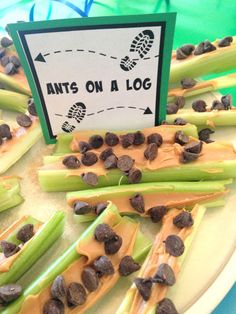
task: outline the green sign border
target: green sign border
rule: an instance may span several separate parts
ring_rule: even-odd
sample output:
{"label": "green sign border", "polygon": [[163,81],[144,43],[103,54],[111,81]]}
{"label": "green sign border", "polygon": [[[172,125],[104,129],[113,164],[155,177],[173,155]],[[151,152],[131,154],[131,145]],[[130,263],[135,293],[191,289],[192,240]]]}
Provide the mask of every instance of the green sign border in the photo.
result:
{"label": "green sign border", "polygon": [[88,18],[68,19],[22,23],[9,24],[8,27],[18,54],[20,58],[23,67],[31,89],[41,124],[44,137],[47,144],[51,144],[56,142],[56,139],[52,139],[50,136],[46,119],[43,110],[39,94],[23,47],[19,33],[21,31],[56,29],[84,26],[117,25],[153,22],[165,22],[165,32],[163,50],[163,55],[164,57],[162,61],[160,79],[161,77],[160,88],[159,117],[156,116],[155,121],[155,125],[160,124],[161,121],[165,119],[166,113],[166,108],[168,89],[169,75],[173,41],[174,31],[175,27],[176,13],[165,13],[161,14],[149,14],[139,15],[117,16],[95,17]]}

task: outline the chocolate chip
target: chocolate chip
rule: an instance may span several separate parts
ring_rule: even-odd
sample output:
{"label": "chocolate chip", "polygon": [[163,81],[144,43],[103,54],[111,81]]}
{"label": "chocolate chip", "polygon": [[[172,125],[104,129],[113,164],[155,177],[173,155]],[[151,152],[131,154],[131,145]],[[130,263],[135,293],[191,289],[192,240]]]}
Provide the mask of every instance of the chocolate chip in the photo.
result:
{"label": "chocolate chip", "polygon": [[167,212],[167,208],[164,206],[157,206],[153,207],[148,210],[148,214],[149,214],[152,221],[152,222],[156,223],[160,221]]}
{"label": "chocolate chip", "polygon": [[133,145],[137,145],[136,146],[143,144],[145,141],[145,136],[142,132],[138,131],[134,133],[134,140]]}
{"label": "chocolate chip", "polygon": [[96,154],[92,152],[86,152],[82,155],[81,159],[81,163],[82,161],[83,165],[87,166],[91,166],[95,164],[98,160],[98,158]]}
{"label": "chocolate chip", "polygon": [[19,125],[22,127],[28,128],[29,127],[32,125],[32,121],[30,117],[28,115],[24,114],[19,114],[18,116],[17,114],[16,121],[18,124]]}
{"label": "chocolate chip", "polygon": [[173,218],[173,224],[177,227],[181,229],[181,228],[190,227],[194,224],[194,221],[190,212],[184,211],[182,211],[182,212]]}
{"label": "chocolate chip", "polygon": [[155,143],[159,148],[162,145],[163,141],[163,140],[162,136],[158,133],[154,133],[150,134],[147,138],[147,142],[148,144]]}
{"label": "chocolate chip", "polygon": [[202,142],[200,141],[195,142],[197,141],[193,142],[192,142],[186,145],[185,144],[184,150],[191,153],[199,154],[201,152],[202,148]]}
{"label": "chocolate chip", "polygon": [[151,145],[150,143],[146,149],[145,149],[144,153],[144,157],[148,160],[153,161],[155,159],[156,159],[158,152],[158,148],[156,144],[155,143],[151,143]]}
{"label": "chocolate chip", "polygon": [[121,276],[127,276],[140,269],[142,267],[131,257],[133,256],[124,256],[121,260],[119,266],[119,272]]}
{"label": "chocolate chip", "polygon": [[10,61],[9,60],[9,57],[7,56],[3,56],[1,59],[1,64],[4,68]]}
{"label": "chocolate chip", "polygon": [[177,143],[181,145],[186,145],[189,141],[189,137],[186,135],[185,135],[183,131],[177,131],[175,134],[174,140],[176,144]]}
{"label": "chocolate chip", "polygon": [[93,266],[96,271],[97,272],[99,276],[107,275],[111,275],[114,274],[115,271],[113,266],[110,260],[107,256],[100,256],[94,261]]}
{"label": "chocolate chip", "polygon": [[174,125],[182,125],[180,126],[185,125],[188,123],[183,119],[181,118],[176,118],[174,121]]}
{"label": "chocolate chip", "polygon": [[13,243],[3,240],[0,244],[1,244],[2,251],[4,255],[6,258],[11,256],[15,254],[19,251],[20,251],[20,248],[16,245]]}
{"label": "chocolate chip", "polygon": [[211,130],[212,129],[206,128],[198,132],[199,140],[206,142],[210,139],[210,134],[212,134],[215,132]]}
{"label": "chocolate chip", "polygon": [[121,247],[122,246],[122,242],[123,242],[121,237],[117,235],[112,238],[106,241],[105,242],[104,246],[105,252],[107,255],[111,255],[117,253]]}
{"label": "chocolate chip", "polygon": [[219,47],[223,47],[230,46],[233,41],[233,37],[232,36],[229,36],[225,37],[219,41],[218,46]]}
{"label": "chocolate chip", "polygon": [[20,68],[21,64],[19,58],[16,56],[13,55],[9,57],[9,61],[13,63],[17,69],[19,66]]}
{"label": "chocolate chip", "polygon": [[154,314],[178,314],[178,313],[173,303],[170,299],[166,298],[162,299],[160,302],[159,301],[157,306],[156,313]]}
{"label": "chocolate chip", "polygon": [[89,145],[90,144],[84,141],[80,141],[78,145],[79,145],[79,152],[83,154],[89,150],[90,148],[91,150],[91,146]]}
{"label": "chocolate chip", "polygon": [[29,113],[33,116],[38,116],[35,105],[33,98],[30,98],[28,104],[28,109]]}
{"label": "chocolate chip", "polygon": [[176,99],[175,103],[178,107],[178,109],[182,109],[185,105],[185,98],[182,96],[178,96]]}
{"label": "chocolate chip", "polygon": [[103,211],[107,208],[108,204],[107,202],[103,202],[105,203],[100,203],[96,204],[95,209],[95,214],[99,216]]}
{"label": "chocolate chip", "polygon": [[175,235],[169,235],[164,242],[165,242],[165,246],[166,252],[173,256],[177,257],[182,255],[184,251],[185,247],[183,242],[181,238],[179,236]]}
{"label": "chocolate chip", "polygon": [[4,69],[5,74],[9,75],[13,75],[13,74],[17,73],[17,69],[13,63],[9,62],[10,63],[7,63]]}
{"label": "chocolate chip", "polygon": [[140,194],[136,194],[128,200],[130,200],[130,202],[131,206],[137,211],[140,213],[144,213],[145,209],[144,199],[142,195]]}
{"label": "chocolate chip", "polygon": [[104,242],[109,240],[115,237],[116,235],[116,234],[108,224],[104,223],[103,224],[99,224],[95,229],[94,233],[95,239],[99,242]]}
{"label": "chocolate chip", "polygon": [[183,152],[180,158],[180,162],[183,163],[187,163],[197,160],[199,156],[199,154],[193,153],[187,151],[183,151]]}
{"label": "chocolate chip", "polygon": [[134,282],[140,294],[145,301],[149,300],[149,299],[151,295],[152,283],[152,279],[150,278],[139,278],[139,277],[135,279]]}
{"label": "chocolate chip", "polygon": [[228,94],[221,97],[221,102],[223,103],[225,111],[226,110],[228,110],[232,108],[232,95],[230,94]]}
{"label": "chocolate chip", "polygon": [[0,59],[4,57],[6,52],[7,51],[3,48],[0,48]]}
{"label": "chocolate chip", "polygon": [[204,41],[200,43],[199,44],[195,49],[194,54],[195,55],[199,55],[209,52],[216,50],[216,47],[207,40],[205,41]]}
{"label": "chocolate chip", "polygon": [[114,133],[107,132],[105,135],[105,142],[108,146],[112,146],[112,147],[117,145],[119,142],[119,137]]}
{"label": "chocolate chip", "polygon": [[21,227],[18,231],[16,235],[16,238],[24,243],[25,243],[31,239],[34,235],[34,225],[32,224],[25,224],[25,225]]}
{"label": "chocolate chip", "polygon": [[139,183],[140,182],[142,178],[142,174],[141,170],[136,168],[132,168],[128,173],[128,183],[131,184]]}
{"label": "chocolate chip", "polygon": [[101,152],[99,156],[99,160],[100,159],[104,161],[110,156],[114,154],[113,151],[113,149],[111,148],[107,148]]}
{"label": "chocolate chip", "polygon": [[0,137],[3,138],[11,139],[12,137],[11,130],[10,132],[10,127],[6,124],[1,124],[0,127]]}
{"label": "chocolate chip", "polygon": [[67,298],[68,306],[71,307],[75,306],[82,305],[86,302],[87,297],[86,292],[82,284],[75,282],[73,282],[68,285],[67,294]]}
{"label": "chocolate chip", "polygon": [[89,172],[81,174],[81,177],[83,181],[87,184],[92,186],[96,186],[98,183],[98,177],[95,173],[91,172]]}
{"label": "chocolate chip", "polygon": [[195,48],[195,46],[191,44],[186,44],[178,48],[176,52],[176,56],[177,60],[185,59],[189,56],[191,55]]}
{"label": "chocolate chip", "polygon": [[77,215],[83,215],[88,213],[92,211],[93,209],[93,207],[87,203],[82,201],[76,201],[75,203],[74,201],[73,207],[74,213]]}
{"label": "chocolate chip", "polygon": [[197,81],[191,78],[185,78],[181,80],[181,85],[183,89],[189,89],[193,87],[197,84]]}
{"label": "chocolate chip", "polygon": [[119,157],[117,162],[117,166],[120,170],[124,172],[128,172],[132,167],[134,163],[134,161],[130,156],[126,155],[123,155]]}
{"label": "chocolate chip", "polygon": [[178,107],[175,103],[171,103],[167,104],[167,110],[166,112],[168,115],[175,114],[177,113],[179,108]]}
{"label": "chocolate chip", "polygon": [[91,146],[91,147],[96,149],[101,147],[103,145],[104,141],[102,137],[103,136],[98,135],[94,135],[89,138],[89,143]]}
{"label": "chocolate chip", "polygon": [[64,166],[65,164],[66,168],[71,169],[77,169],[79,168],[81,164],[79,160],[76,156],[72,155],[65,157],[62,162]]}
{"label": "chocolate chip", "polygon": [[109,158],[108,156],[104,162],[104,165],[105,169],[112,169],[117,168],[117,160],[118,160],[116,156],[114,155],[110,155]]}
{"label": "chocolate chip", "polygon": [[7,37],[2,37],[0,43],[2,47],[6,48],[12,45],[13,43],[13,41]]}
{"label": "chocolate chip", "polygon": [[65,299],[66,295],[66,283],[64,277],[62,275],[58,275],[53,282],[53,283],[51,287],[51,294],[53,298],[63,301]]}
{"label": "chocolate chip", "polygon": [[64,314],[65,312],[65,307],[63,303],[59,300],[54,299],[50,299],[44,304],[43,309],[43,314]]}
{"label": "chocolate chip", "polygon": [[154,283],[158,283],[164,285],[171,286],[175,284],[176,280],[175,275],[171,267],[166,263],[163,263],[159,265],[158,269],[156,274],[154,275],[153,280]]}
{"label": "chocolate chip", "polygon": [[134,134],[132,133],[128,133],[124,135],[122,135],[120,136],[121,144],[123,148],[127,148],[132,145],[133,145],[134,139]]}
{"label": "chocolate chip", "polygon": [[218,100],[214,100],[212,103],[211,110],[225,110],[225,107],[223,103],[222,103]]}
{"label": "chocolate chip", "polygon": [[187,58],[189,56],[187,55],[179,48],[176,50],[176,59],[178,60],[182,60]]}
{"label": "chocolate chip", "polygon": [[99,279],[96,272],[93,268],[89,267],[85,267],[81,274],[81,278],[82,282],[86,289],[90,292],[94,291],[98,288],[99,284]]}
{"label": "chocolate chip", "polygon": [[5,304],[10,302],[16,299],[21,295],[22,291],[22,287],[18,284],[8,284],[0,287],[0,300],[4,302],[2,303],[6,303]]}

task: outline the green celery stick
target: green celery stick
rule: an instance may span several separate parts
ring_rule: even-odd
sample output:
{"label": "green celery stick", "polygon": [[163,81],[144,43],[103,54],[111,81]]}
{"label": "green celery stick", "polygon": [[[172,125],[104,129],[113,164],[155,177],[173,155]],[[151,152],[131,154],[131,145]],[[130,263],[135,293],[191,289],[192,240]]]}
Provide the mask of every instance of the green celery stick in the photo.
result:
{"label": "green celery stick", "polygon": [[[76,242],[75,242],[54,262],[49,266],[45,272],[40,275],[29,287],[25,289],[22,295],[15,301],[8,306],[2,313],[5,314],[15,314],[19,312],[24,301],[26,297],[31,295],[35,295],[52,284],[53,280],[74,262],[81,257],[76,250],[76,246],[82,241],[86,241],[94,236],[94,231],[97,225],[103,223],[105,217],[109,212],[113,213],[113,225],[115,225],[122,221],[129,220],[129,218],[121,217],[115,205],[110,203],[106,210],[84,231]],[[148,252],[151,246],[151,242],[139,231],[136,240],[132,256],[138,261],[142,259]]]}
{"label": "green celery stick", "polygon": [[0,72],[0,82],[5,88],[5,89],[18,93],[23,94],[29,96],[31,96],[31,91],[28,89],[24,87],[20,84],[19,85],[18,81],[8,75],[5,74]]}
{"label": "green celery stick", "polygon": [[25,113],[28,107],[28,101],[29,97],[25,95],[18,93],[10,91],[0,89],[0,109],[12,111],[20,112]]}
{"label": "green celery stick", "polygon": [[24,249],[22,249],[10,268],[7,272],[0,273],[0,286],[10,283],[16,282],[36,261],[47,251],[49,247],[53,245],[63,232],[65,219],[65,213],[58,211],[46,222],[43,225],[40,229],[28,243]]}
{"label": "green celery stick", "polygon": [[[196,234],[200,224],[204,216],[206,210],[204,206],[199,206],[199,208],[196,216],[195,219],[192,231],[189,236],[185,239],[184,244],[185,242],[185,250],[183,254],[183,255],[178,258],[178,265],[180,266],[182,265],[187,254],[192,241]],[[120,306],[116,312],[116,314],[128,314],[132,305],[133,298],[136,291],[136,289],[131,289],[133,285],[132,285],[130,289],[127,291],[125,296]],[[155,314],[156,312],[156,306],[145,312],[147,314]],[[148,254],[147,258],[148,260],[149,256]],[[139,277],[139,275],[136,276]]]}
{"label": "green celery stick", "polygon": [[23,202],[24,200],[20,193],[20,178],[16,176],[8,176],[4,177],[0,177],[0,211],[1,212],[5,210],[16,206]]}

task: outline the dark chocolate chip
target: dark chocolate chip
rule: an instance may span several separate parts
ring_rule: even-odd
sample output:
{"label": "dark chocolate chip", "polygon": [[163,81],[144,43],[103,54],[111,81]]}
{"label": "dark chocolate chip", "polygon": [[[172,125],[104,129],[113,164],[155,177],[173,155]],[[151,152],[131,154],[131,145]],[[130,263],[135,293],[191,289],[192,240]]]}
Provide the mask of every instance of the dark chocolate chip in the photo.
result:
{"label": "dark chocolate chip", "polygon": [[117,160],[118,160],[116,156],[114,155],[110,155],[109,158],[108,156],[104,162],[104,165],[105,169],[112,169],[117,168]]}
{"label": "dark chocolate chip", "polygon": [[99,242],[104,242],[109,240],[115,237],[116,235],[116,234],[108,224],[104,223],[103,224],[99,224],[95,229],[94,233],[95,239]]}
{"label": "dark chocolate chip", "polygon": [[178,109],[180,109],[184,108],[185,104],[185,98],[182,96],[178,96],[176,99],[175,103],[178,107]]}
{"label": "dark chocolate chip", "polygon": [[177,257],[182,255],[184,251],[185,247],[183,242],[181,238],[179,236],[175,235],[169,235],[164,242],[165,242],[165,246],[166,252],[173,256]]}
{"label": "dark chocolate chip", "polygon": [[2,251],[5,257],[9,257],[15,254],[19,251],[20,251],[20,248],[16,245],[13,243],[3,240],[0,244],[1,244]]}
{"label": "dark chocolate chip", "polygon": [[186,44],[180,47],[180,48],[185,55],[190,56],[194,50],[195,48],[195,46],[191,44]]}
{"label": "dark chocolate chip", "polygon": [[81,283],[73,282],[68,285],[67,294],[67,298],[68,306],[71,307],[75,306],[82,305],[85,303],[87,298],[86,291]]}
{"label": "dark chocolate chip", "polygon": [[5,55],[5,57],[4,55],[1,59],[1,64],[4,68],[10,61],[9,60],[9,57]]}
{"label": "dark chocolate chip", "polygon": [[117,162],[117,166],[120,170],[124,172],[128,172],[132,167],[134,163],[134,161],[130,156],[126,155],[123,155],[119,157]]}
{"label": "dark chocolate chip", "polygon": [[177,310],[176,310],[175,306],[171,300],[167,298],[162,299],[160,302],[159,301],[157,306],[156,313],[154,314],[178,314]]}
{"label": "dark chocolate chip", "polygon": [[4,57],[6,53],[6,50],[4,48],[0,48],[0,59]]}
{"label": "dark chocolate chip", "polygon": [[210,139],[210,134],[212,134],[215,132],[211,130],[212,129],[206,128],[198,132],[199,140],[206,142],[207,141]]}
{"label": "dark chocolate chip", "polygon": [[13,75],[13,74],[17,73],[17,69],[13,63],[11,62],[9,62],[9,64],[8,62],[4,68],[4,70],[5,74],[9,75]]}
{"label": "dark chocolate chip", "polygon": [[85,267],[81,274],[81,278],[82,282],[86,289],[90,292],[94,291],[98,288],[99,284],[99,280],[98,276],[96,272],[93,268],[89,267]]}
{"label": "dark chocolate chip", "polygon": [[187,58],[189,56],[187,55],[179,48],[176,50],[176,59],[178,60],[182,60]]}
{"label": "dark chocolate chip", "polygon": [[93,207],[87,203],[83,201],[76,201],[75,203],[74,201],[73,207],[74,213],[77,215],[83,215],[88,213],[92,211]]}
{"label": "dark chocolate chip", "polygon": [[155,143],[159,148],[162,145],[163,141],[163,140],[162,136],[158,133],[154,133],[150,134],[147,138],[147,142],[148,144]]}
{"label": "dark chocolate chip", "polygon": [[157,272],[154,276],[153,278],[153,282],[155,283],[159,283],[163,285],[171,286],[175,284],[176,280],[175,275],[171,267],[166,263],[163,263],[159,265]]}
{"label": "dark chocolate chip", "polygon": [[135,279],[134,282],[140,294],[145,301],[149,300],[150,296],[151,296],[152,282],[152,278],[139,278],[139,277]]}
{"label": "dark chocolate chip", "polygon": [[107,256],[100,256],[93,262],[93,266],[96,271],[97,272],[99,276],[107,275],[111,275],[114,274],[115,271],[113,266],[110,260]]}
{"label": "dark chocolate chip", "polygon": [[124,256],[121,260],[119,266],[119,272],[121,276],[127,276],[140,269],[142,267],[131,257],[133,256]]}
{"label": "dark chocolate chip", "polygon": [[0,300],[2,300],[5,304],[10,302],[16,299],[21,295],[22,291],[22,287],[18,284],[8,284],[0,287]]}
{"label": "dark chocolate chip", "polygon": [[219,47],[223,47],[230,46],[233,41],[233,37],[232,36],[229,36],[225,37],[219,41],[218,46]]}
{"label": "dark chocolate chip", "polygon": [[90,148],[91,150],[91,146],[89,145],[90,144],[84,141],[80,141],[78,145],[79,147],[79,152],[83,154],[89,150]]}
{"label": "dark chocolate chip", "polygon": [[131,184],[139,183],[140,182],[142,178],[142,174],[141,170],[136,168],[132,168],[128,173],[128,183]]}
{"label": "dark chocolate chip", "polygon": [[174,121],[174,125],[181,125],[182,126],[187,124],[187,123],[184,119],[180,118],[176,118]]}
{"label": "dark chocolate chip", "polygon": [[134,134],[132,133],[128,133],[124,135],[122,135],[120,136],[121,144],[123,148],[127,148],[132,145],[133,145],[134,141]]}
{"label": "dark chocolate chip", "polygon": [[106,241],[105,240],[104,246],[105,252],[107,255],[111,255],[117,253],[121,247],[122,246],[122,242],[123,242],[121,237],[117,235],[112,238]]}
{"label": "dark chocolate chip", "polygon": [[195,55],[199,55],[209,52],[216,50],[216,47],[207,40],[205,41],[204,41],[200,43],[199,44],[195,49],[194,54]]}
{"label": "dark chocolate chip", "polygon": [[136,146],[143,144],[145,141],[145,135],[140,131],[138,131],[134,133],[134,140],[133,145],[137,145]]}
{"label": "dark chocolate chip", "polygon": [[167,208],[164,206],[156,206],[151,208],[150,208],[147,213],[149,214],[152,221],[152,222],[156,223],[160,221],[167,212]]}
{"label": "dark chocolate chip", "polygon": [[225,110],[225,107],[223,103],[218,100],[214,100],[212,103],[211,110]]}
{"label": "dark chocolate chip", "polygon": [[110,156],[114,154],[113,151],[113,149],[109,147],[110,148],[107,148],[100,153],[99,158],[100,159],[104,161]]}
{"label": "dark chocolate chip", "polygon": [[183,131],[177,131],[175,134],[174,140],[176,144],[177,143],[181,145],[186,145],[189,141],[189,137],[186,135],[185,135]]}
{"label": "dark chocolate chip", "polygon": [[103,136],[98,135],[94,135],[89,138],[89,143],[91,146],[91,147],[96,149],[101,147],[103,145],[104,141],[102,137]]}
{"label": "dark chocolate chip", "polygon": [[63,303],[59,300],[54,299],[50,299],[44,304],[43,309],[43,314],[64,314],[65,312],[65,307]]}
{"label": "dark chocolate chip", "polygon": [[28,103],[28,112],[33,116],[38,116],[35,105],[34,101],[31,97],[31,102]]}
{"label": "dark chocolate chip", "polygon": [[21,64],[19,58],[16,56],[13,55],[9,57],[9,61],[13,63],[17,69],[19,66],[20,68]]}
{"label": "dark chocolate chip", "polygon": [[53,298],[63,301],[65,299],[66,295],[66,283],[64,277],[62,275],[58,275],[53,282],[53,283],[51,287],[51,294]]}
{"label": "dark chocolate chip", "polygon": [[96,203],[95,210],[95,214],[99,216],[103,211],[107,208],[108,204],[107,202],[102,202],[97,204]]}
{"label": "dark chocolate chip", "polygon": [[155,143],[151,143],[151,145],[150,143],[146,149],[145,149],[144,153],[144,157],[148,160],[153,161],[155,159],[156,159],[158,152],[158,148],[156,144]]}
{"label": "dark chocolate chip", "polygon": [[199,154],[193,153],[187,151],[183,151],[183,152],[180,158],[180,162],[183,163],[187,163],[197,160],[199,156]]}
{"label": "dark chocolate chip", "polygon": [[119,138],[115,133],[107,132],[105,135],[105,143],[109,146],[113,146],[111,147],[116,146],[119,142]]}
{"label": "dark chocolate chip", "polygon": [[171,103],[167,104],[167,110],[166,112],[168,115],[175,114],[177,113],[179,108],[178,107],[175,103]]}
{"label": "dark chocolate chip", "polygon": [[21,227],[18,231],[16,235],[16,238],[24,243],[25,243],[31,239],[34,235],[34,225],[32,224],[25,224],[25,225]]}
{"label": "dark chocolate chip", "polygon": [[79,160],[76,156],[72,155],[65,157],[62,162],[65,167],[69,169],[78,169],[81,165],[81,164]]}
{"label": "dark chocolate chip", "polygon": [[225,110],[228,110],[232,108],[232,95],[230,94],[228,94],[221,97],[221,102],[223,103]]}
{"label": "dark chocolate chip", "polygon": [[92,186],[96,186],[98,183],[98,177],[95,173],[91,172],[89,172],[81,174],[81,177],[83,181],[87,184]]}
{"label": "dark chocolate chip", "polygon": [[12,137],[11,130],[10,132],[10,127],[6,124],[1,124],[0,127],[0,137],[3,138],[11,139]]}
{"label": "dark chocolate chip", "polygon": [[189,89],[193,87],[197,84],[197,81],[191,78],[185,78],[181,80],[181,85],[183,89]]}
{"label": "dark chocolate chip", "polygon": [[194,221],[190,212],[184,211],[182,211],[182,212],[173,218],[173,224],[177,227],[181,229],[181,228],[190,227],[194,224]]}
{"label": "dark chocolate chip", "polygon": [[13,41],[7,37],[2,37],[0,43],[2,47],[6,48],[12,45],[13,43]]}
{"label": "dark chocolate chip", "polygon": [[28,115],[24,114],[19,114],[18,116],[17,114],[16,121],[18,124],[19,125],[22,127],[28,128],[29,127],[32,125],[32,121],[30,117]]}
{"label": "dark chocolate chip", "polygon": [[200,141],[195,142],[197,141],[193,142],[192,142],[186,145],[185,144],[184,150],[191,153],[199,154],[201,152],[202,148],[202,142]]}
{"label": "dark chocolate chip", "polygon": [[82,161],[83,165],[87,166],[91,166],[95,164],[98,160],[98,158],[96,154],[92,152],[86,152],[82,155],[81,159],[81,163]]}
{"label": "dark chocolate chip", "polygon": [[130,200],[130,202],[131,206],[137,211],[140,213],[144,213],[145,209],[144,199],[142,195],[140,194],[136,194],[128,200]]}

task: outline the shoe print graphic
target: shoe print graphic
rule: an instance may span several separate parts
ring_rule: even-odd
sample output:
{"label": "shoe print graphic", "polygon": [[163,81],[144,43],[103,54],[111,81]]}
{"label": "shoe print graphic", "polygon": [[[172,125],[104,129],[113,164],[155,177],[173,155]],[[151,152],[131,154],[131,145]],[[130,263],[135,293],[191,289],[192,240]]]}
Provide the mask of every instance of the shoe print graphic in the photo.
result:
{"label": "shoe print graphic", "polygon": [[131,58],[130,56],[126,56],[121,59],[120,64],[121,69],[125,71],[129,71],[133,69],[136,65],[138,61],[144,57],[150,50],[153,44],[154,40],[154,33],[150,30],[144,30],[144,31],[138,34],[133,40],[131,44],[129,52],[133,54],[138,54],[139,58]]}
{"label": "shoe print graphic", "polygon": [[75,128],[75,126],[74,125],[70,125],[68,121],[66,121],[62,124],[61,128],[64,132],[69,133],[73,132]]}
{"label": "shoe print graphic", "polygon": [[86,114],[86,107],[83,102],[78,102],[71,106],[68,112],[67,117],[71,119],[72,118],[73,118],[79,123],[83,120]]}

